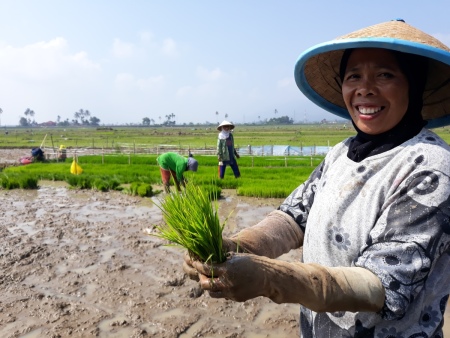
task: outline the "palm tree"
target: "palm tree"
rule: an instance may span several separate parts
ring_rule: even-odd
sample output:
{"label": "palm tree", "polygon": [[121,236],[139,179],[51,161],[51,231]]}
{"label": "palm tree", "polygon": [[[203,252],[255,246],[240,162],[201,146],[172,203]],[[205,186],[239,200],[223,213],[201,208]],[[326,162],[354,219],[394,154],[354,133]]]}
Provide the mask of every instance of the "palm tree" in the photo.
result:
{"label": "palm tree", "polygon": [[3,112],[3,111],[0,107],[0,127],[1,125],[1,115]]}
{"label": "palm tree", "polygon": [[30,125],[32,124],[31,117],[33,117],[35,114],[36,113],[32,110],[28,108],[27,108],[25,112],[24,111],[24,115],[28,117],[27,120],[28,124]]}
{"label": "palm tree", "polygon": [[228,117],[228,114],[225,114],[225,119],[229,118]]}
{"label": "palm tree", "polygon": [[78,120],[79,118],[80,120],[81,114],[83,111],[81,108],[79,112],[75,112],[74,115],[74,120],[71,120],[75,123],[73,124],[78,124]]}
{"label": "palm tree", "polygon": [[219,114],[217,110],[216,113],[215,111],[216,116],[217,124],[218,122],[218,116]]}

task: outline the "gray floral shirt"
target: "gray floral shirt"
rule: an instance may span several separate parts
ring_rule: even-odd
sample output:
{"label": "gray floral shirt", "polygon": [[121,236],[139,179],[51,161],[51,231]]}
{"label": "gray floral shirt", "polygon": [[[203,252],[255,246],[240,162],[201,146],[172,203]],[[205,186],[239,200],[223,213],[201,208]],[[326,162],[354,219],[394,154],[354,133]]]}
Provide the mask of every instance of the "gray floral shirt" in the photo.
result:
{"label": "gray floral shirt", "polygon": [[367,158],[358,164],[346,156],[350,139],[335,146],[306,182],[299,186],[283,203],[279,209],[291,215],[305,232],[303,259],[304,263],[316,263],[331,267],[356,266],[368,269],[379,277],[386,290],[385,306],[379,313],[357,312],[316,313],[304,307],[301,308],[301,332],[303,337],[370,337],[383,338],[442,337],[443,316],[450,291],[450,147],[433,132],[423,129],[416,137],[389,151]]}

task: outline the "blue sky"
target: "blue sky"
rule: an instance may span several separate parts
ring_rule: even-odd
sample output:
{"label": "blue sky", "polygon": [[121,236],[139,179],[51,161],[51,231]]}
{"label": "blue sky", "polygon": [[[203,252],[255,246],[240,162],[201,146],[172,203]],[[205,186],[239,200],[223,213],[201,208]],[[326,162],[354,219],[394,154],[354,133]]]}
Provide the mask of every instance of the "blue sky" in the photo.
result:
{"label": "blue sky", "polygon": [[237,124],[246,123],[272,118],[276,108],[279,116],[287,115],[297,121],[316,121],[326,118],[333,121],[334,116],[311,104],[295,86],[293,71],[297,57],[307,48],[369,25],[400,18],[450,45],[449,1],[371,1],[296,1],[240,0],[218,1],[152,1],[80,0],[76,1],[50,0],[0,0],[0,91],[1,125],[16,125],[28,107],[35,112],[34,119],[39,123],[59,118],[72,120],[74,113],[80,109],[88,110],[104,124],[140,124],[145,116],[158,123],[164,121],[166,115],[175,114],[176,123],[221,122],[228,114],[228,119]]}

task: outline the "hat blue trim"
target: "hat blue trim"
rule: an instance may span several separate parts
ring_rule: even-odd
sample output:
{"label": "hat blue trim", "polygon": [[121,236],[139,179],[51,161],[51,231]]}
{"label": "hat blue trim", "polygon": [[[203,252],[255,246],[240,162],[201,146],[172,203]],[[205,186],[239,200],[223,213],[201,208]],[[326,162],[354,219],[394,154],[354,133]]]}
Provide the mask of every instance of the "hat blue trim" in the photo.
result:
{"label": "hat blue trim", "polygon": [[[303,94],[314,103],[320,107],[340,117],[347,119],[351,119],[347,109],[338,106],[326,100],[311,88],[304,74],[304,67],[306,62],[312,57],[319,54],[328,52],[353,48],[380,48],[387,49],[424,56],[441,62],[450,66],[450,53],[441,49],[423,44],[406,40],[391,38],[385,38],[375,37],[373,38],[351,38],[339,40],[334,40],[316,45],[308,49],[300,55],[296,62],[294,71],[295,81],[298,87]],[[428,121],[428,129],[450,124],[450,116],[445,116]]]}

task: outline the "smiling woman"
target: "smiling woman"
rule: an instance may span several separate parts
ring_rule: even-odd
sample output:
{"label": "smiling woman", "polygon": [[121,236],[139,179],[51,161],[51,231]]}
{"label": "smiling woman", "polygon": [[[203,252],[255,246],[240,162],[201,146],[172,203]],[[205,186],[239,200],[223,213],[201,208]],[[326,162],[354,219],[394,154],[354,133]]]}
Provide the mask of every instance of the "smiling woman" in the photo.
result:
{"label": "smiling woman", "polygon": [[[438,136],[423,126],[441,126],[450,124],[450,50],[437,40],[402,21],[391,21],[362,29],[330,42],[312,47],[299,57],[295,70],[297,85],[303,93],[318,105],[341,117],[350,118],[357,134],[334,146],[307,180],[293,191],[278,208],[257,224],[224,241],[230,251],[236,251],[235,246],[239,245],[241,253],[234,252],[225,263],[213,266],[187,260],[183,269],[194,278],[199,278],[201,287],[209,292],[211,297],[245,301],[262,295],[277,303],[297,303],[301,305],[301,335],[307,337],[337,337],[443,337],[444,313],[450,291],[450,168],[450,147]],[[303,248],[302,262],[286,262],[276,258],[296,248]]]}

